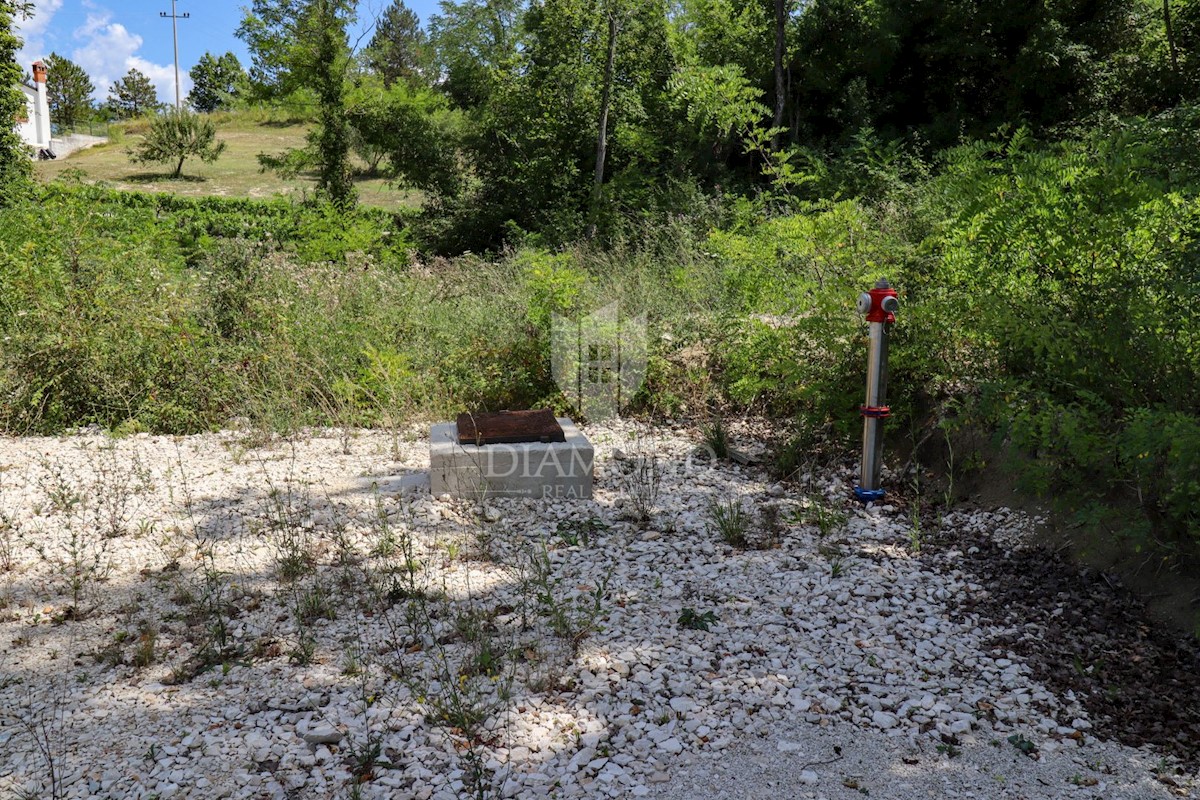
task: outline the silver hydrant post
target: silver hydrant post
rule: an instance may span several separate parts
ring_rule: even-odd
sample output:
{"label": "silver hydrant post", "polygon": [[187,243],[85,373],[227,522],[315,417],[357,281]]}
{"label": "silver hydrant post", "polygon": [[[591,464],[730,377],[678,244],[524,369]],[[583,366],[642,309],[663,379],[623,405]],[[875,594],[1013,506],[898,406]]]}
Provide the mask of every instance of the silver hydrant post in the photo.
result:
{"label": "silver hydrant post", "polygon": [[885,493],[880,486],[883,422],[890,414],[890,408],[886,404],[886,389],[889,328],[895,321],[895,314],[899,307],[897,294],[885,278],[880,278],[873,289],[860,295],[858,299],[858,310],[865,315],[869,325],[869,349],[865,404],[859,408],[864,419],[863,447],[860,482],[855,488],[855,496],[864,503],[882,499]]}

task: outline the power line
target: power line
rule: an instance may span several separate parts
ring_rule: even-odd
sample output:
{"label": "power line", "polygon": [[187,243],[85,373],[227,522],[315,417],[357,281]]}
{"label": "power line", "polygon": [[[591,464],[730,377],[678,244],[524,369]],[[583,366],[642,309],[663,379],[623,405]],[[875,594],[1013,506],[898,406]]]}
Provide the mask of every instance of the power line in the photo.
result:
{"label": "power line", "polygon": [[160,17],[165,18],[170,18],[172,22],[174,49],[175,93],[175,105],[178,112],[181,108],[178,46],[177,19],[190,19],[190,13],[186,12],[180,15],[176,13],[176,0],[171,0],[171,11],[169,15],[167,12],[160,12]]}

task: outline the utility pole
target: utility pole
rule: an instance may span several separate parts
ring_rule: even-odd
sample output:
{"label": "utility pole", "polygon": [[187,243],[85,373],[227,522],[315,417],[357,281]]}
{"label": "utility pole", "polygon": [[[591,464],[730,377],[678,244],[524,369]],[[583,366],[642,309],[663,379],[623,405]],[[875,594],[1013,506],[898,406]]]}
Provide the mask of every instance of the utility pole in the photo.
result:
{"label": "utility pole", "polygon": [[190,18],[190,13],[185,12],[181,15],[176,14],[176,0],[171,0],[171,13],[160,12],[160,17],[165,18],[170,18],[172,22],[174,49],[175,91],[175,104],[177,112],[181,109],[178,46],[177,23],[177,19],[186,19]]}

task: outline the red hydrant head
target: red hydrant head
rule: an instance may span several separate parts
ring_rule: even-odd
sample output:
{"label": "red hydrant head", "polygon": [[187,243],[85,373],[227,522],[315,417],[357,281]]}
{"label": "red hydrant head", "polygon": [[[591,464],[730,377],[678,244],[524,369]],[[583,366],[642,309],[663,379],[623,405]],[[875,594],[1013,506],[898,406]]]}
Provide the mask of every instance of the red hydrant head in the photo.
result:
{"label": "red hydrant head", "polygon": [[873,289],[859,296],[858,305],[860,312],[865,313],[867,322],[891,324],[895,322],[895,313],[899,307],[897,292],[892,288],[886,278],[880,278]]}

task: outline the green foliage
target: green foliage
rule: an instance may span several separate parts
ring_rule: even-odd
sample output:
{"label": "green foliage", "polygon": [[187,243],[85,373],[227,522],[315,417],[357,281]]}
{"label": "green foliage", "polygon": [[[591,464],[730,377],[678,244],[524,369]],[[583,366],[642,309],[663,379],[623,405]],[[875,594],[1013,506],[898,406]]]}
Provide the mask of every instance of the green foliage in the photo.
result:
{"label": "green foliage", "polygon": [[522,250],[514,260],[514,264],[520,271],[530,297],[528,316],[530,323],[546,333],[550,330],[552,315],[573,316],[578,313],[588,282],[588,275],[580,269],[574,256],[570,253],[553,254],[540,250]]}
{"label": "green foliage", "polygon": [[30,187],[30,164],[26,147],[11,123],[25,112],[25,96],[17,87],[23,73],[15,61],[17,51],[22,45],[21,40],[12,33],[14,20],[31,12],[33,4],[16,0],[0,0],[0,210],[22,199]]}
{"label": "green foliage", "polygon": [[710,422],[704,424],[701,429],[702,438],[705,447],[714,459],[727,459],[730,454],[730,446],[728,432],[723,419],[718,417]]}
{"label": "green foliage", "polygon": [[[38,207],[10,209],[0,214],[0,333],[6,344],[0,356],[0,425],[9,430],[54,431],[94,422],[112,428],[127,422],[149,430],[184,432],[220,425],[233,414],[278,420],[285,406],[307,407],[298,418],[321,408],[317,401],[339,375],[356,373],[364,342],[382,340],[386,313],[409,314],[399,294],[382,295],[387,277],[355,270],[323,277],[285,268],[286,259],[318,264],[350,258],[398,259],[407,250],[403,232],[389,215],[363,211],[348,215],[284,204],[117,193],[97,188],[57,184],[46,187]],[[272,242],[257,249],[239,238]]]}
{"label": "green foliage", "polygon": [[214,163],[225,149],[226,143],[216,141],[216,127],[212,121],[186,109],[168,111],[155,117],[143,140],[130,153],[130,160],[136,163],[148,162],[174,164],[173,178],[180,177],[185,160],[190,156],[198,158],[206,163]]}
{"label": "green foliage", "polygon": [[725,543],[734,547],[745,548],[748,544],[748,532],[750,525],[750,518],[743,508],[741,502],[735,498],[723,502],[714,500],[709,504],[708,511],[710,529],[718,534]]}
{"label": "green foliage", "polygon": [[125,76],[117,81],[110,87],[108,99],[108,108],[121,119],[130,119],[158,110],[159,106],[157,91],[147,76],[135,68],[131,68]]}
{"label": "green foliage", "polygon": [[[251,50],[252,60],[251,80],[260,96],[285,97],[307,90],[315,95],[317,110],[317,126],[310,137],[310,152],[305,155],[317,172],[319,192],[322,198],[340,207],[352,207],[355,201],[349,160],[351,137],[345,109],[346,75],[350,65],[350,50],[346,29],[354,20],[355,3],[347,0],[254,0],[237,32]],[[286,154],[281,157],[262,159],[264,167],[272,168],[279,163],[291,168],[296,159]]]}
{"label": "green foliage", "polygon": [[753,87],[735,64],[725,64],[718,66],[699,65],[681,68],[672,76],[668,84],[672,104],[682,110],[688,122],[696,127],[696,136],[703,145],[710,137],[714,146],[735,136],[744,135],[770,112],[760,101],[763,92]]}
{"label": "green foliage", "polygon": [[394,0],[376,20],[374,33],[366,49],[366,60],[369,67],[389,86],[399,80],[416,83],[429,80],[429,68],[430,54],[426,33],[421,29],[419,17],[401,0]]}
{"label": "green foliage", "polygon": [[1008,740],[1018,751],[1027,756],[1033,756],[1037,754],[1038,749],[1035,743],[1028,739],[1022,734],[1017,734],[1009,735]]}
{"label": "green foliage", "polygon": [[85,119],[92,110],[91,96],[96,88],[87,73],[78,65],[53,51],[44,61],[47,68],[46,92],[52,120],[55,124],[70,127]]}
{"label": "green foliage", "polygon": [[387,88],[378,82],[364,81],[348,95],[346,114],[356,137],[356,148],[368,163],[376,166],[382,163],[386,174],[401,184],[448,196],[456,194],[460,180],[455,143],[458,138],[458,114],[449,110],[443,97],[427,89],[412,88],[406,82],[398,82]]}
{"label": "green foliage", "polygon": [[461,109],[484,106],[500,78],[505,75],[522,42],[522,23],[525,3],[521,0],[443,0],[438,12],[429,18],[429,41],[434,57],[433,74],[444,76],[442,88],[455,106]]}
{"label": "green foliage", "polygon": [[211,52],[206,52],[189,72],[193,82],[193,87],[186,99],[195,111],[205,113],[230,109],[246,91],[248,78],[235,54],[228,52],[217,58]]}
{"label": "green foliage", "polygon": [[692,630],[708,631],[712,624],[716,624],[718,620],[714,612],[710,610],[702,613],[697,612],[694,608],[688,607],[684,607],[676,623],[682,628]]}
{"label": "green foliage", "polygon": [[491,87],[487,103],[478,109],[465,147],[479,184],[468,205],[475,245],[494,246],[512,227],[544,233],[553,242],[567,241],[582,232],[591,201],[607,53],[609,12],[618,19],[604,188],[594,221],[608,224],[620,198],[635,205],[642,204],[653,178],[662,166],[659,120],[667,115],[665,86],[672,68],[663,6],[661,2],[604,4],[591,0],[556,0],[530,7],[525,18],[526,42],[515,54],[506,80]]}
{"label": "green foliage", "polygon": [[1194,439],[1194,395],[1199,384],[1200,311],[1192,291],[1200,226],[1195,157],[1171,157],[1195,137],[1190,114],[1175,114],[1048,147],[1035,143],[1023,131],[1006,141],[960,148],[946,155],[944,173],[930,186],[933,205],[946,215],[937,242],[942,255],[927,277],[936,290],[912,297],[938,316],[920,320],[913,336],[946,342],[945,318],[972,320],[955,328],[950,347],[969,357],[951,370],[986,390],[982,413],[1003,423],[1017,449],[1029,456],[1022,468],[1030,488],[1055,494],[1076,508],[1130,488],[1156,530],[1197,535],[1196,519],[1180,498],[1197,479],[1196,462],[1173,447],[1171,436],[1186,444]]}

